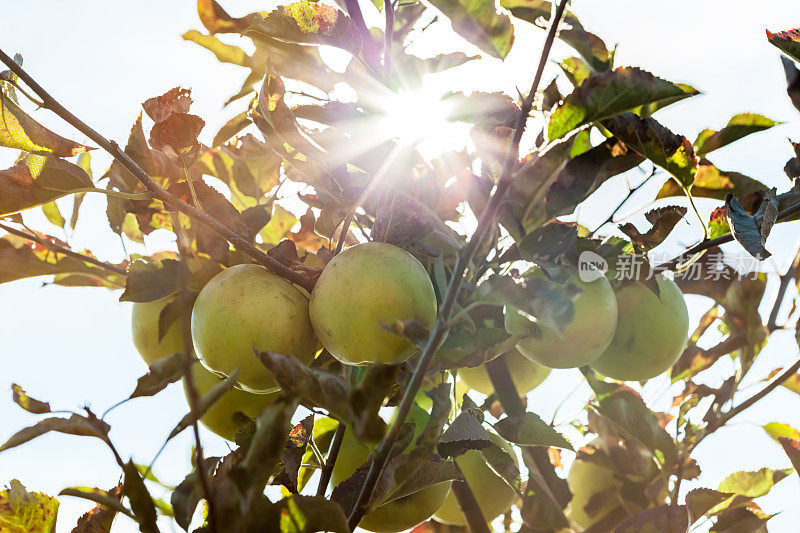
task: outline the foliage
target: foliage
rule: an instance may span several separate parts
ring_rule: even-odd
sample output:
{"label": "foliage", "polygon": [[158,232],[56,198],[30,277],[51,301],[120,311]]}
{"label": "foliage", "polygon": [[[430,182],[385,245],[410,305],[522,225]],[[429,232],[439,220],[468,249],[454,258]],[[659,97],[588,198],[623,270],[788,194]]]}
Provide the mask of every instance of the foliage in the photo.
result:
{"label": "foliage", "polygon": [[[220,271],[244,263],[257,262],[310,293],[324,268],[342,248],[367,241],[388,241],[413,255],[430,278],[441,313],[432,328],[418,317],[381,323],[381,334],[397,337],[414,357],[391,365],[348,366],[322,348],[308,366],[291,355],[258,348],[253,353],[282,391],[254,419],[240,414],[234,448],[224,457],[205,457],[197,428],[210,408],[237,384],[237,369],[201,396],[190,373],[195,359],[187,329],[184,349],[157,361],[131,385],[129,400],[156,394],[183,378],[190,408],[164,441],[191,427],[196,436],[192,470],[171,493],[169,505],[153,495],[164,487],[151,471],[119,456],[103,414],[55,411],[14,384],[12,401],[41,420],[8,436],[0,453],[52,432],[99,438],[122,469],[118,487],[67,487],[61,494],[94,502],[73,532],[107,532],[118,513],[135,521],[144,533],[158,532],[162,516],[187,531],[348,532],[367,514],[443,482],[467,486],[454,459],[470,451],[520,496],[505,521],[526,532],[570,528],[569,490],[561,469],[561,451],[576,452],[564,431],[598,438],[577,451],[577,459],[613,472],[617,488],[592,495],[583,511],[598,518],[591,531],[684,531],[705,519],[714,531],[762,531],[769,518],[755,502],[794,470],[790,468],[734,472],[718,487],[681,491],[681,482],[699,476],[701,466],[690,456],[701,441],[780,385],[800,394],[800,361],[786,370],[776,369],[760,393],[743,402],[739,388],[773,331],[793,327],[776,323],[789,284],[796,280],[798,262],[782,277],[775,309],[765,325],[756,309],[767,295],[765,278],[695,281],[684,275],[687,268],[730,275],[735,269],[712,257],[716,245],[734,239],[758,261],[770,257],[768,238],[775,223],[797,218],[800,202],[796,187],[781,193],[742,173],[718,169],[707,157],[712,152],[782,123],[759,114],[737,113],[720,130],[704,129],[694,142],[664,127],[653,114],[699,92],[634,66],[614,65],[614,51],[560,4],[536,0],[432,0],[428,3],[373,2],[387,22],[383,28],[368,28],[355,0],[332,4],[304,0],[234,18],[214,0],[198,0],[197,11],[206,32],[191,29],[182,36],[245,73],[241,88],[226,102],[231,118],[215,133],[192,110],[191,90],[177,87],[144,102],[123,149],[89,131],[23,73],[21,57],[0,56],[11,70],[0,72],[0,146],[21,152],[14,164],[0,175],[0,283],[47,275],[55,284],[116,289],[120,301],[145,303],[174,296],[159,316],[158,338],[184,314],[185,325],[196,294]],[[714,306],[697,324],[669,377],[684,385],[668,413],[653,411],[633,384],[615,382],[581,368],[594,396],[581,414],[561,427],[545,421],[521,399],[500,356],[545,326],[559,333],[572,321],[580,289],[570,281],[584,266],[584,253],[607,266],[616,287],[640,281],[658,293],[648,253],[674,238],[682,221],[696,212],[697,197],[717,205],[688,261],[666,263],[684,292],[713,298]],[[545,125],[534,141],[518,144],[534,96],[453,92],[436,95],[434,107],[470,130],[470,148],[423,156],[418,132],[394,129],[401,113],[428,120],[420,94],[429,73],[443,73],[466,63],[504,59],[513,48],[515,27],[528,23],[550,31],[579,55],[556,59],[571,92],[554,82],[541,91],[532,111]],[[174,233],[178,249],[157,250],[113,265],[26,224],[28,213],[37,209],[53,225],[74,230],[85,193],[106,194],[108,229],[127,242],[143,243],[156,231]],[[653,201],[668,198],[669,204],[646,209],[647,231],[630,222],[589,232],[570,217],[605,184],[629,171],[646,168],[664,180]],[[53,531],[59,501],[12,481],[0,494],[0,531]],[[31,116],[33,103],[52,110],[114,156],[111,166],[98,180],[92,176],[88,147],[46,129]],[[429,24],[445,25],[470,44],[470,50],[419,58],[405,48]],[[800,110],[800,29],[767,33],[768,40],[782,52],[789,97]],[[452,409],[448,381],[459,369],[485,365],[495,391],[482,405],[454,387]],[[336,487],[327,486],[345,430],[373,453]],[[785,451],[792,468],[800,468],[800,432],[777,420],[763,428]],[[337,47],[351,58],[343,73],[328,67],[317,46]],[[707,384],[704,372],[724,357],[737,371],[719,384]],[[625,261],[643,259],[646,279],[622,281]],[[524,468],[489,436],[488,425],[517,450]],[[475,503],[453,491],[475,530]],[[504,319],[504,308],[530,318],[522,328]],[[785,166],[789,178],[800,178],[799,151]],[[704,335],[716,324],[721,342],[708,347]],[[350,87],[352,99],[335,100],[339,83]],[[61,214],[64,196],[75,198],[69,218]],[[481,221],[471,237],[464,230],[473,217]],[[443,527],[430,522],[414,531],[435,531]],[[536,264],[544,276],[521,275]],[[385,422],[389,406],[402,415]],[[474,47],[492,58],[468,55]]]}

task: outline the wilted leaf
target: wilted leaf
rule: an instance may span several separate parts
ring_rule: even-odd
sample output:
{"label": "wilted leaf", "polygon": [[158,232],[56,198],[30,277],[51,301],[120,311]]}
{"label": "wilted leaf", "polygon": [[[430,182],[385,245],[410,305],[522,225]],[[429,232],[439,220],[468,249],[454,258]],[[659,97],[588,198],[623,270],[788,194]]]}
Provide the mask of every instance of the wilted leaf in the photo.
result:
{"label": "wilted leaf", "polygon": [[13,401],[25,410],[34,414],[43,414],[51,412],[50,403],[40,401],[29,396],[27,394],[18,384],[12,384],[12,389]]}
{"label": "wilted leaf", "polygon": [[149,142],[153,148],[162,152],[169,157],[177,158],[181,166],[190,167],[198,156],[201,146],[197,138],[205,124],[201,118],[195,115],[186,113],[171,113],[164,120],[155,123],[151,130]]}
{"label": "wilted leaf", "polygon": [[42,206],[42,211],[45,216],[49,222],[63,229],[66,223],[66,220],[61,213],[59,207],[55,201],[50,201]]}
{"label": "wilted leaf", "polygon": [[652,508],[641,511],[628,518],[615,527],[614,533],[685,533],[690,525],[688,512],[686,506],[682,505],[662,505],[657,507]]}
{"label": "wilted leaf", "polygon": [[13,101],[0,91],[0,145],[25,151],[45,154],[51,154],[58,157],[71,157],[87,151],[89,148],[79,143],[63,138],[44,127],[28,115]]}
{"label": "wilted leaf", "polygon": [[781,56],[781,60],[784,70],[787,83],[787,93],[792,103],[796,109],[800,111],[800,69],[798,69],[796,63],[787,57]]}
{"label": "wilted leaf", "polygon": [[0,531],[7,533],[49,533],[55,531],[56,520],[59,504],[58,500],[43,493],[29,492],[17,479],[12,479],[4,490],[0,491]]}
{"label": "wilted leaf", "polygon": [[210,33],[239,33],[245,29],[257,15],[255,14],[240,18],[231,17],[215,0],[198,0],[197,5],[198,14],[203,25],[208,29]]}
{"label": "wilted leaf", "polygon": [[95,437],[105,441],[111,426],[93,416],[89,417],[73,414],[69,419],[57,417],[47,418],[32,426],[23,429],[14,434],[0,448],[0,452],[16,447],[52,431],[74,435]]}
{"label": "wilted leaf", "polygon": [[181,272],[187,268],[179,261],[172,259],[165,259],[158,262],[150,262],[143,260],[135,261],[129,266],[125,290],[119,299],[120,301],[141,302],[151,302],[178,292]]}
{"label": "wilted leaf", "polygon": [[677,135],[650,117],[639,117],[631,113],[625,113],[603,121],[603,125],[611,131],[620,140],[626,145],[666,170],[676,178],[685,188],[693,184],[698,165],[698,161],[691,144],[685,137]]}
{"label": "wilted leaf", "polygon": [[621,67],[614,70],[591,75],[576,88],[550,116],[547,132],[548,139],[552,141],[562,137],[571,131],[587,124],[609,118],[638,106],[669,99],[692,96],[676,85],[635,67]]}
{"label": "wilted leaf", "polygon": [[792,469],[773,470],[768,468],[762,468],[757,471],[742,471],[736,472],[728,476],[718,487],[718,491],[732,493],[750,498],[757,498],[766,495],[774,485],[789,475],[792,471]]}
{"label": "wilted leaf", "polygon": [[312,437],[312,432],[314,425],[314,415],[310,414],[290,430],[280,462],[279,466],[279,470],[272,482],[274,484],[283,484],[291,493],[295,494],[299,492],[298,481],[299,472],[304,455],[308,444]]}
{"label": "wilted leaf", "polygon": [[733,116],[725,127],[717,131],[708,129],[701,131],[694,143],[695,152],[699,156],[703,156],[712,151],[732,143],[748,135],[762,131],[780,124],[781,123],[761,115],[753,113],[741,113]]}
{"label": "wilted leaf", "polygon": [[716,522],[709,530],[712,533],[740,533],[744,532],[749,533],[760,533],[766,531],[765,526],[766,522],[775,515],[764,514],[755,503],[751,503],[746,507],[736,507],[728,509],[720,513]]}
{"label": "wilted leaf", "polygon": [[766,29],[767,38],[769,42],[791,57],[796,61],[800,62],[800,29],[792,29],[773,33]]}
{"label": "wilted leaf", "polygon": [[534,413],[527,412],[522,416],[509,416],[498,421],[494,427],[498,434],[510,442],[524,446],[549,446],[566,449],[573,450],[571,445],[564,436],[559,433]]}
{"label": "wilted leaf", "polygon": [[170,433],[166,440],[170,440],[175,436],[188,427],[192,425],[198,420],[223,396],[236,385],[239,372],[238,367],[227,377],[209,390],[209,392],[202,396],[197,403],[195,411],[187,413]]}
{"label": "wilted leaf", "polygon": [[683,219],[687,212],[687,208],[680,206],[668,206],[658,208],[648,211],[645,215],[646,219],[653,225],[645,234],[640,233],[632,223],[625,223],[618,228],[629,237],[632,243],[643,251],[647,251],[661,244],[669,235],[677,224]]}
{"label": "wilted leaf", "polygon": [[800,475],[800,440],[792,438],[783,437],[779,437],[778,440],[781,445],[788,456],[796,472]]}
{"label": "wilted leaf", "polygon": [[157,516],[155,506],[151,497],[137,468],[133,462],[128,462],[124,467],[124,479],[123,492],[130,502],[131,508],[142,533],[158,533],[159,530],[156,521]]}
{"label": "wilted leaf", "polygon": [[754,257],[760,261],[771,256],[765,247],[766,240],[777,218],[778,210],[778,200],[774,189],[770,191],[761,192],[761,202],[754,216],[747,213],[738,200],[731,192],[726,195],[726,212],[729,224],[736,240]]}
{"label": "wilted leaf", "polygon": [[478,450],[489,447],[493,445],[488,433],[482,426],[481,422],[471,410],[463,410],[450,425],[443,434],[437,447],[438,454],[444,458],[456,457],[470,450]]}
{"label": "wilted leaf", "polygon": [[177,352],[165,357],[162,357],[149,366],[149,372],[138,379],[136,388],[130,396],[132,398],[147,396],[152,396],[164,389],[168,385],[177,381],[182,377],[185,368],[186,356],[179,352]]}
{"label": "wilted leaf", "polygon": [[514,31],[509,17],[503,13],[498,12],[494,3],[480,0],[432,0],[431,4],[442,12],[451,22],[454,31],[485,52],[495,57],[504,58],[510,52],[514,39]]}
{"label": "wilted leaf", "polygon": [[66,195],[82,191],[94,187],[91,179],[82,168],[69,162],[50,155],[40,155],[31,153],[16,162],[12,167],[0,171],[0,217],[44,204]]}
{"label": "wilted leaf", "polygon": [[276,467],[285,448],[291,418],[297,407],[297,402],[287,396],[265,408],[255,420],[255,431],[241,466],[242,471],[246,476],[248,490],[252,490],[256,494],[261,493],[266,485],[269,477],[276,473]]}

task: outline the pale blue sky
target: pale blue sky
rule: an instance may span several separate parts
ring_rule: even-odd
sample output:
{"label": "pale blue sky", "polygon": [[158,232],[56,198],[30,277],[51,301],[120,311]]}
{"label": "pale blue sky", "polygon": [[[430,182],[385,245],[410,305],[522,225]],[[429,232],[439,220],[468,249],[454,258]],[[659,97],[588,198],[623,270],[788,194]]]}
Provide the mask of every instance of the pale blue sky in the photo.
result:
{"label": "pale blue sky", "polygon": [[[659,114],[660,121],[692,139],[702,127],[722,127],[733,114],[750,110],[788,123],[719,151],[712,160],[722,168],[740,171],[784,190],[788,184],[782,169],[791,152],[786,136],[800,141],[800,124],[785,95],[783,75],[776,50],[764,39],[764,31],[800,26],[800,7],[795,2],[768,0],[754,4],[738,0],[652,2],[575,0],[573,8],[587,28],[605,38],[608,45],[618,42],[617,65],[637,65],[669,80],[690,83],[705,93]],[[238,68],[219,64],[209,53],[179,38],[187,29],[200,28],[193,1],[86,1],[68,4],[52,0],[7,5],[0,21],[0,47],[8,53],[22,52],[27,70],[75,113],[105,135],[123,144],[144,100],[178,85],[193,88],[194,111],[206,120],[205,141],[240,107],[222,110],[221,105],[238,87],[244,75]],[[42,288],[42,278],[0,285],[0,370],[0,392],[16,381],[34,396],[51,402],[55,408],[77,408],[87,403],[100,412],[128,394],[145,368],[129,340],[130,305],[117,302],[118,294],[99,289]],[[69,485],[113,486],[120,476],[116,464],[102,445],[85,438],[51,435],[0,455],[0,483],[16,476],[30,489],[54,494]],[[701,445],[695,455],[704,470],[700,480],[683,485],[713,487],[734,470],[788,466],[787,457],[758,426],[777,420],[800,428],[800,397],[781,389]],[[136,400],[111,414],[112,437],[125,457],[131,455],[139,462],[148,462],[186,408],[181,387],[173,386],[154,398]],[[466,66],[459,77],[460,89],[493,90],[528,87],[543,34],[519,23],[516,46],[505,65],[495,60],[482,67]],[[104,198],[90,195],[71,243],[112,261],[122,259],[121,246],[104,221]],[[767,512],[783,512],[771,522],[771,531],[794,531],[799,519],[800,483],[794,475],[778,485],[761,503]],[[529,396],[529,407],[547,418],[568,389],[581,380],[577,371],[557,372]],[[156,466],[156,474],[175,484],[187,470],[190,442],[188,432],[171,443]],[[797,347],[787,333],[785,339],[774,338],[752,373],[759,379],[775,366],[787,366],[797,355]],[[0,440],[36,420],[13,404],[8,391],[5,401],[0,398]],[[797,226],[777,228],[768,244],[777,260],[765,266],[769,272],[792,256]],[[440,49],[474,51],[459,40],[443,40],[444,31],[431,31],[415,45],[416,52],[432,54]],[[66,496],[62,501],[58,531],[69,531],[90,505]],[[34,116],[58,132],[80,141],[87,140],[45,111]],[[275,2],[223,2],[235,14],[273,7]],[[208,454],[226,452],[225,442],[204,431]],[[561,411],[563,417],[577,409],[588,396],[582,388]],[[93,169],[97,177],[108,167],[108,158],[96,152]],[[664,379],[647,386],[644,398],[653,398],[664,388]],[[115,524],[115,531],[136,531],[135,525],[122,516]],[[609,183],[603,202],[621,194],[619,181]],[[689,298],[693,318],[708,305],[699,298]],[[2,150],[0,163],[9,164],[15,154]],[[554,57],[571,53],[566,47],[558,45]],[[687,228],[681,237],[690,242],[697,237]]]}

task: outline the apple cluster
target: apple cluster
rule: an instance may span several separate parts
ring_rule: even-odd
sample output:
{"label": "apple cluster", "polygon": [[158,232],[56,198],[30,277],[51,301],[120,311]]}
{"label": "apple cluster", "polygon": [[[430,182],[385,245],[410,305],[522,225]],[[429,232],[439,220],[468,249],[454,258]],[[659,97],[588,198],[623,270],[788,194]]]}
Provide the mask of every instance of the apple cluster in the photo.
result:
{"label": "apple cluster", "polygon": [[[348,247],[325,266],[310,294],[257,264],[239,264],[217,274],[202,288],[193,306],[190,328],[194,349],[201,364],[193,365],[193,379],[199,394],[204,395],[225,376],[239,369],[238,384],[200,418],[205,427],[231,441],[239,428],[273,401],[280,388],[253,351],[270,351],[294,357],[308,365],[322,348],[346,365],[397,364],[415,355],[417,346],[396,330],[412,323],[429,331],[437,318],[437,299],[426,268],[410,253],[392,244],[373,242]],[[505,329],[523,338],[504,357],[518,392],[524,395],[542,383],[552,369],[589,366],[604,376],[620,381],[650,379],[671,368],[683,350],[688,332],[688,312],[682,294],[673,280],[657,278],[658,294],[640,282],[627,283],[615,290],[605,276],[587,282],[575,277],[569,281],[579,287],[571,321],[559,332],[510,307],[505,308]],[[372,532],[402,531],[431,518],[453,526],[466,524],[448,481],[381,505],[367,514],[360,526]],[[133,340],[146,363],[183,350],[184,321],[177,319],[159,336],[161,315],[174,296],[152,302],[133,304]],[[455,459],[471,489],[487,522],[508,511],[518,496],[486,463],[479,452],[472,450]],[[568,514],[573,521],[585,528],[603,517],[606,511],[588,514],[583,507],[599,492],[619,489],[620,484],[611,470],[590,462],[574,461],[568,480],[574,495]],[[368,459],[373,447],[358,441],[352,431],[346,432],[332,475],[334,486],[351,476]],[[464,385],[488,396],[495,390],[484,366],[459,369],[458,375]],[[410,414],[418,430],[424,426],[429,413],[416,404]],[[492,432],[491,439],[517,460],[511,444]],[[525,276],[544,276],[535,266]]]}

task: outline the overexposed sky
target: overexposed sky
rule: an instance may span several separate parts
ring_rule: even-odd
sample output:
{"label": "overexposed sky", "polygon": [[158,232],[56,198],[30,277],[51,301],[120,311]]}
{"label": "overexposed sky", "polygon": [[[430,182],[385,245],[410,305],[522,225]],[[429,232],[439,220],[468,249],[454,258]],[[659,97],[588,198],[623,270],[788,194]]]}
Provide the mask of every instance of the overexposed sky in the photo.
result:
{"label": "overexposed sky", "polygon": [[[123,144],[144,100],[179,85],[193,89],[193,111],[206,121],[203,140],[209,141],[219,126],[245,106],[245,99],[224,110],[220,105],[240,87],[243,69],[218,63],[209,52],[179,38],[188,29],[201,29],[193,0],[85,1],[66,4],[58,0],[7,1],[0,24],[0,47],[7,53],[22,52],[27,70],[65,105],[101,133]],[[791,1],[768,0],[757,3],[721,0],[656,2],[574,0],[572,7],[587,28],[617,46],[616,65],[636,65],[672,81],[690,83],[704,93],[659,113],[658,117],[666,126],[693,139],[703,127],[721,128],[734,113],[757,112],[787,123],[715,152],[710,159],[721,168],[742,172],[784,190],[789,186],[782,169],[791,152],[787,137],[800,141],[798,114],[789,103],[777,50],[767,43],[763,32],[800,26],[800,5]],[[147,370],[130,342],[130,305],[117,302],[118,294],[99,289],[42,288],[42,278],[0,285],[0,392],[16,382],[35,397],[51,402],[54,408],[77,408],[87,403],[98,413],[132,392],[136,378]],[[65,486],[90,484],[108,488],[117,483],[120,471],[103,445],[90,439],[52,434],[0,455],[0,484],[16,476],[31,490],[56,494]],[[787,457],[759,426],[776,420],[800,427],[800,398],[782,388],[702,444],[695,455],[704,471],[700,479],[683,487],[715,486],[735,470],[789,466]],[[110,414],[111,436],[124,457],[133,456],[139,463],[147,463],[186,408],[181,387],[175,384],[156,397],[135,400]],[[456,90],[527,90],[539,55],[543,32],[519,21],[516,44],[505,64],[497,59],[465,66],[455,74]],[[72,241],[74,248],[88,248],[104,259],[119,261],[123,256],[121,245],[104,220],[105,199],[90,194]],[[765,512],[783,512],[769,523],[772,531],[793,531],[799,519],[800,483],[794,475],[780,483],[762,502]],[[577,371],[557,371],[529,396],[529,407],[547,419],[564,394],[582,380]],[[176,485],[189,468],[190,435],[188,431],[173,441],[156,465],[155,474]],[[752,372],[756,380],[776,366],[788,366],[797,355],[796,346],[789,333],[772,341]],[[447,26],[427,32],[413,46],[416,53],[433,55],[441,51],[476,51],[460,39],[449,39]],[[12,404],[10,391],[0,402],[0,441],[36,419]],[[776,228],[767,246],[777,257],[766,269],[780,267],[793,253],[797,225]],[[57,532],[69,531],[90,504],[64,496]],[[45,110],[33,114],[41,122],[71,139],[88,141]],[[233,15],[276,6],[276,2],[230,1],[222,3]],[[589,395],[584,386],[562,409],[557,421],[576,411]],[[207,455],[227,453],[225,442],[204,431]],[[107,169],[109,158],[95,150],[93,168],[96,178]],[[700,298],[689,297],[691,316],[696,319],[709,305]],[[645,389],[645,399],[657,398],[667,381],[655,380]],[[137,531],[134,524],[122,516],[115,524],[115,532]],[[604,199],[624,194],[619,180],[611,180]],[[8,166],[16,155],[11,150],[0,150],[0,163]],[[560,43],[554,50],[554,59],[575,54]],[[380,20],[369,2],[362,2],[368,19]],[[35,216],[25,217],[42,229],[58,232]],[[669,397],[664,393],[655,405],[667,408]],[[712,375],[721,376],[728,370],[722,362]],[[687,228],[684,238],[690,243],[698,236]],[[580,216],[592,216],[591,203]],[[704,212],[716,204],[702,201]],[[547,83],[558,70],[552,66]]]}

